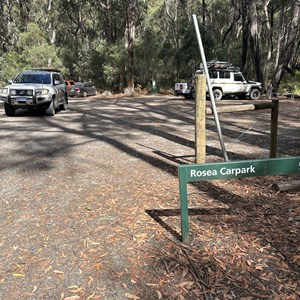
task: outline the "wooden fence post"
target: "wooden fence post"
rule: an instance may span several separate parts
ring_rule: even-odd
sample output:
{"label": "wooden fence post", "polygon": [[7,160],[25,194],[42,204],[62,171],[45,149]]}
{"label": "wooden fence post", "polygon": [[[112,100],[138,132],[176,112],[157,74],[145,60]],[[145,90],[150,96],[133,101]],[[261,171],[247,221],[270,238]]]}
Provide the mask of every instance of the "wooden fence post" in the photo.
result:
{"label": "wooden fence post", "polygon": [[272,102],[274,105],[274,106],[271,111],[271,121],[270,140],[270,158],[276,158],[277,154],[277,140],[278,122],[278,118],[279,104],[279,100],[277,99],[273,99]]}
{"label": "wooden fence post", "polygon": [[203,74],[197,74],[195,80],[196,93],[195,100],[195,142],[196,162],[197,164],[201,163],[205,163],[206,153],[206,133],[205,135],[206,127],[206,76]]}

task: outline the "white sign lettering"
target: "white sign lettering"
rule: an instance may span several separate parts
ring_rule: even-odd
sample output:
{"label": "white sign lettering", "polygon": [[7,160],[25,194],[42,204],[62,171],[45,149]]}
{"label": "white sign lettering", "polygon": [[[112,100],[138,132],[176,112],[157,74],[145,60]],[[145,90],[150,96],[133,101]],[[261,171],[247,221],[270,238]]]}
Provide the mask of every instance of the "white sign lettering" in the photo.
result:
{"label": "white sign lettering", "polygon": [[224,176],[229,175],[237,176],[241,174],[251,174],[256,172],[254,166],[248,166],[250,167],[238,168],[230,168],[222,167],[220,170],[220,174],[218,174],[218,170],[214,169],[204,170],[190,170],[190,176],[191,178],[202,177],[208,177],[222,175]]}

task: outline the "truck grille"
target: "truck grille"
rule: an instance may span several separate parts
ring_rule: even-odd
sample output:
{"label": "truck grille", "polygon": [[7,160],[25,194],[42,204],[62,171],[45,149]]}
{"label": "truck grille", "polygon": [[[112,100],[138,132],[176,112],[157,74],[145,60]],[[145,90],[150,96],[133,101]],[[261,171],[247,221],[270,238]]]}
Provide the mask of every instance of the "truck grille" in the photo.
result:
{"label": "truck grille", "polygon": [[33,90],[31,89],[29,90],[21,89],[19,90],[15,90],[16,92],[16,94],[14,95],[19,96],[32,96],[33,94]]}

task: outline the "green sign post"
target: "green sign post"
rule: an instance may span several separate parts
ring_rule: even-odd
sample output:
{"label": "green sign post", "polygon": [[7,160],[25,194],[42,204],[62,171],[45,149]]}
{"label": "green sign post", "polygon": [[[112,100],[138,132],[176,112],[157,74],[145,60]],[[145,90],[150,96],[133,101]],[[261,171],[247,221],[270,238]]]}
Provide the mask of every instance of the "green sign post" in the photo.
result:
{"label": "green sign post", "polygon": [[300,157],[288,157],[284,158],[264,159],[254,160],[250,160],[231,162],[212,163],[202,164],[179,165],[178,170],[180,194],[181,216],[181,225],[182,241],[185,243],[189,243],[190,239],[189,234],[188,209],[187,188],[187,183],[196,181],[220,179],[239,178],[264,176],[281,175],[293,174],[300,173]]}

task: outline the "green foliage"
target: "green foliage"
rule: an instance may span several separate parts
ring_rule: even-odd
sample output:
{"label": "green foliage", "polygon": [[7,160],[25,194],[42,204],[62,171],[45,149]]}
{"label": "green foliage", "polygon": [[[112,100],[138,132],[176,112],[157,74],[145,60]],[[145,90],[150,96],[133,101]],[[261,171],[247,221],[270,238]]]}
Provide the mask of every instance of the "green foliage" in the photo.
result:
{"label": "green foliage", "polygon": [[56,51],[54,46],[45,44],[44,44],[40,46],[35,46],[28,48],[25,49],[22,54],[25,57],[28,68],[43,68],[47,67],[56,68],[61,70],[64,71],[64,68],[61,61],[57,55]]}
{"label": "green foliage", "polygon": [[14,78],[18,73],[26,68],[26,63],[23,56],[16,52],[12,51],[5,54],[0,57],[0,82],[5,83],[9,80]]}
{"label": "green foliage", "polygon": [[60,59],[57,55],[57,52],[54,45],[52,45],[48,42],[46,37],[42,31],[37,24],[30,23],[28,26],[27,31],[20,34],[20,37],[17,45],[22,52],[21,52],[25,62],[28,68],[42,68],[48,67],[57,68],[63,70],[64,68]]}
{"label": "green foliage", "polygon": [[105,60],[103,64],[103,78],[106,83],[106,87],[114,90],[118,90],[118,91],[122,90],[122,76],[125,76],[125,59],[126,55],[125,54],[125,50],[122,44],[117,44],[115,45],[106,45],[106,49],[105,54],[106,52]]}
{"label": "green foliage", "polygon": [[139,34],[141,35],[137,38],[135,55],[136,61],[136,67],[135,71],[136,77],[136,82],[143,86],[147,86],[148,82],[152,80],[152,78],[157,78],[163,72],[163,68],[160,68],[161,62],[161,58],[159,57],[160,47],[161,47],[159,37],[156,32],[147,28]]}
{"label": "green foliage", "polygon": [[43,33],[40,29],[37,24],[28,24],[28,31],[21,33],[17,45],[20,52],[12,51],[5,54],[0,57],[0,80],[4,81],[10,79],[23,70],[33,68],[44,68],[49,67],[61,69],[64,72],[64,67],[60,59],[54,46],[49,44],[46,38]]}
{"label": "green foliage", "polygon": [[[3,2],[3,8],[0,12],[1,21],[0,28],[0,40],[3,46],[0,52],[0,80],[7,80],[23,69],[35,67],[53,67],[62,69],[68,79],[81,80],[92,80],[98,88],[120,90],[126,83],[127,60],[125,50],[125,20],[129,0],[102,1],[74,0],[40,1],[26,1],[26,11],[20,11],[17,2]],[[175,82],[182,79],[189,80],[201,61],[198,44],[191,15],[196,12],[207,60],[225,60],[241,67],[243,48],[242,38],[249,38],[249,15],[247,16],[249,1],[217,0],[213,1],[169,0],[165,1],[157,0],[136,0],[136,33],[134,43],[134,82],[146,87],[153,78],[162,88],[172,88]],[[295,1],[276,1],[268,3],[269,20],[272,20],[273,47],[269,47],[270,43],[263,4],[258,1],[252,3],[257,5],[257,26],[260,36],[262,70],[270,69],[265,76],[271,79],[276,69],[276,58],[279,50],[277,38],[289,30],[287,19],[283,17],[282,12],[292,13]],[[250,79],[255,77],[255,66],[251,58],[251,53],[248,39],[246,58],[247,62],[245,67]],[[289,88],[289,80],[284,79],[282,84]],[[266,63],[268,55],[271,59]]]}
{"label": "green foliage", "polygon": [[33,23],[29,23],[27,27],[27,31],[25,32],[20,33],[18,42],[17,43],[17,47],[20,49],[29,49],[33,47],[36,47],[41,46],[48,43],[46,39],[46,37],[43,32],[37,24]]}
{"label": "green foliage", "polygon": [[300,71],[298,70],[294,73],[296,74],[291,75],[290,73],[286,73],[283,78],[281,84],[280,92],[285,93],[292,93],[300,95]]}

